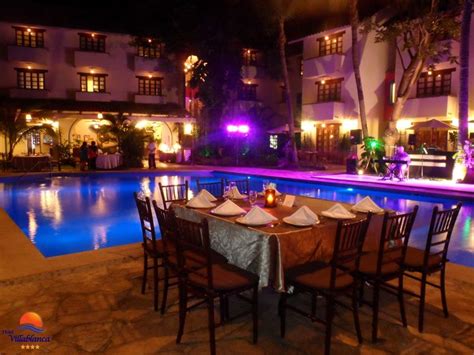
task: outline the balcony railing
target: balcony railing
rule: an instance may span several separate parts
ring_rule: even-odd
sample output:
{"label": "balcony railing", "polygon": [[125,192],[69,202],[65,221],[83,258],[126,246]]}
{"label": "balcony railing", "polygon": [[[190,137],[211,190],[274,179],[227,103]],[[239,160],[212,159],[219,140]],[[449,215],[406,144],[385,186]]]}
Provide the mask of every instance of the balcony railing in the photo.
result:
{"label": "balcony railing", "polygon": [[74,53],[74,65],[77,67],[95,67],[108,68],[110,64],[110,56],[108,53],[100,52],[86,51],[76,50]]}
{"label": "balcony railing", "polygon": [[302,111],[303,117],[307,117],[316,120],[325,120],[340,119],[344,117],[344,102],[335,101],[333,102],[327,102],[315,103],[303,104]]}
{"label": "balcony railing", "polygon": [[337,73],[341,73],[345,56],[342,54],[331,54],[331,55],[309,58],[304,60],[303,65],[303,69],[304,77],[315,77],[325,75],[331,75]]}
{"label": "balcony railing", "polygon": [[75,99],[78,101],[96,101],[107,102],[111,101],[111,97],[110,93],[106,92],[85,92],[78,91],[75,95]]}
{"label": "balcony railing", "polygon": [[458,101],[457,97],[445,95],[446,96],[440,96],[416,98],[409,99],[405,104],[402,113],[402,117],[408,118],[439,117],[457,117],[458,105]]}
{"label": "balcony railing", "polygon": [[23,62],[34,63],[42,65],[47,65],[49,60],[48,53],[48,49],[44,48],[34,47],[25,47],[13,45],[9,45],[7,49],[7,57],[9,61],[19,61]]}

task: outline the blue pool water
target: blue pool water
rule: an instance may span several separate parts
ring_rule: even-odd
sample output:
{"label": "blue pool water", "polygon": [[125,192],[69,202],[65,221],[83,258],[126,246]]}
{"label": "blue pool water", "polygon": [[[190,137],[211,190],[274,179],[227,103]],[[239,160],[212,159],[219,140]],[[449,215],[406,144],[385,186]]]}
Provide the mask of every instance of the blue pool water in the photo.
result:
{"label": "blue pool water", "polygon": [[[48,257],[137,242],[141,240],[140,228],[132,193],[140,190],[150,194],[159,201],[158,182],[173,184],[187,180],[191,181],[191,189],[196,192],[196,178],[207,180],[229,176],[224,174],[204,172],[182,173],[169,173],[165,176],[149,174],[105,174],[43,178],[30,178],[17,181],[10,179],[0,180],[0,207],[4,208],[15,222],[43,254]],[[458,201],[449,199],[397,193],[351,187],[344,187],[285,180],[271,179],[281,192],[352,203],[369,194],[378,205],[400,211],[411,210],[417,203],[420,207],[412,236],[411,243],[419,247],[423,247],[432,210],[436,205],[442,208],[450,208]],[[474,202],[465,201],[455,229],[450,247],[449,257],[452,261],[474,267]],[[251,184],[253,189],[260,191],[264,178],[252,177]]]}

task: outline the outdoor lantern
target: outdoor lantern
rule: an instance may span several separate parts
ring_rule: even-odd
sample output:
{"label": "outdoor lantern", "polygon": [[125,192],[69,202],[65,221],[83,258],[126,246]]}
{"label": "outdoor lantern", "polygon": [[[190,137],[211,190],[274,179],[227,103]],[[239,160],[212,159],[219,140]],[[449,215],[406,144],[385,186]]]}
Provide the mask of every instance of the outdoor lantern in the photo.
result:
{"label": "outdoor lantern", "polygon": [[272,208],[277,206],[276,195],[276,190],[272,188],[267,188],[266,187],[264,197],[265,195],[265,200],[264,207]]}

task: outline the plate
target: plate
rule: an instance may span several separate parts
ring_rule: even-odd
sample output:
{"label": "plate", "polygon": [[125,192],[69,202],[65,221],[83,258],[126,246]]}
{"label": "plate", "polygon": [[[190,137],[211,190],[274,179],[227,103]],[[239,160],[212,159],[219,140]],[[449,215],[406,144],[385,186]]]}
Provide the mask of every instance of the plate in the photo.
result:
{"label": "plate", "polygon": [[347,219],[352,219],[356,218],[356,215],[351,214],[351,216],[343,217],[335,217],[331,215],[327,215],[329,214],[325,211],[321,212],[322,215],[329,218],[336,219],[346,220]]}
{"label": "plate", "polygon": [[236,219],[236,222],[243,225],[252,226],[265,226],[270,224],[274,224],[278,222],[279,221],[270,221],[266,223],[259,223],[255,224],[251,223],[247,223],[243,221],[243,217],[240,217]]}
{"label": "plate", "polygon": [[214,203],[211,203],[210,206],[202,207],[195,207],[187,205],[186,206],[186,207],[196,209],[207,209],[212,208],[218,206]]}
{"label": "plate", "polygon": [[284,217],[283,220],[286,223],[293,226],[302,227],[307,227],[315,225],[320,223],[320,221],[318,221],[314,223],[309,223],[309,224],[305,222],[298,222],[297,220],[293,220],[293,221],[288,217]]}
{"label": "plate", "polygon": [[374,210],[370,211],[361,209],[352,207],[351,210],[357,212],[362,213],[366,213],[371,212],[376,214],[380,214],[385,212],[385,210],[381,208],[377,210]]}
{"label": "plate", "polygon": [[246,213],[245,211],[237,213],[227,213],[217,212],[213,210],[211,210],[210,213],[214,215],[221,216],[229,217],[242,215]]}

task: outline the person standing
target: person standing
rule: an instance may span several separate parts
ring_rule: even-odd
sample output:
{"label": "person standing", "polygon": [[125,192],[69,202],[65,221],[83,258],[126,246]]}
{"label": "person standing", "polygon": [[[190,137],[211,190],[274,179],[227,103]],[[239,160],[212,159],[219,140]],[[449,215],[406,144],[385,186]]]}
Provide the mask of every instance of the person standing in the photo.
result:
{"label": "person standing", "polygon": [[86,169],[88,158],[88,147],[87,142],[84,141],[81,146],[80,149],[79,155],[80,161],[80,169],[81,171],[85,171]]}
{"label": "person standing", "polygon": [[156,167],[155,155],[156,151],[156,144],[153,138],[151,138],[149,142],[147,147],[148,153],[148,161],[149,169],[157,168]]}
{"label": "person standing", "polygon": [[96,161],[98,154],[98,148],[95,141],[92,141],[90,147],[89,145],[88,154],[89,166],[89,170],[96,170]]}

